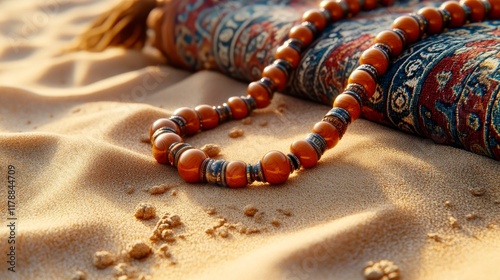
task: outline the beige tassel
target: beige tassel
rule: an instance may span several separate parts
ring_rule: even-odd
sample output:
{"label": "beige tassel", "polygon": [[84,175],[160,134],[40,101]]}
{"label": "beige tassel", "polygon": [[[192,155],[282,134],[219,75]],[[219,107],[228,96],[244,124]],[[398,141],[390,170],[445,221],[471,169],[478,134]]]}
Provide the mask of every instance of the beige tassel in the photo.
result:
{"label": "beige tassel", "polygon": [[145,43],[147,35],[147,18],[151,10],[156,7],[157,0],[121,0],[123,1],[109,11],[103,14],[93,22],[89,29],[83,33],[68,50],[84,50],[98,52],[103,50],[111,46],[118,46],[128,48],[141,49]]}

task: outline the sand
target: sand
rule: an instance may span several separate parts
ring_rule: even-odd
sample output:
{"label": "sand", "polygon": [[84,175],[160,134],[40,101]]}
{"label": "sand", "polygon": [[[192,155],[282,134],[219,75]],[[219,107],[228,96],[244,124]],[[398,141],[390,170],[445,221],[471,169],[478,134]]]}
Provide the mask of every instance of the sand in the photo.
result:
{"label": "sand", "polygon": [[[362,279],[396,271],[400,279],[499,279],[500,245],[500,165],[497,161],[452,147],[437,145],[429,141],[360,119],[351,126],[337,147],[326,153],[315,168],[294,173],[287,184],[279,186],[257,184],[249,188],[234,190],[199,184],[185,184],[173,169],[156,163],[144,138],[152,121],[170,115],[177,107],[224,103],[229,96],[242,94],[247,86],[243,83],[210,71],[191,73],[166,66],[163,59],[151,47],[143,51],[110,49],[101,53],[59,52],[100,13],[115,4],[117,0],[71,1],[67,0],[23,1],[8,0],[0,2],[0,93],[0,176],[2,213],[0,279],[175,279]],[[277,93],[270,108],[257,112],[246,120],[228,123],[190,138],[188,142],[197,147],[212,143],[222,149],[217,158],[255,163],[269,150],[287,151],[291,142],[303,138],[330,108]],[[136,207],[142,203],[155,206],[156,215],[148,220],[135,218]],[[94,257],[104,251],[113,257],[113,263],[103,269],[94,266]],[[244,215],[246,205],[253,205],[261,217]],[[137,251],[138,260],[128,255],[135,242],[140,242]],[[228,136],[235,127],[245,132],[235,139]],[[173,189],[162,191],[152,188],[163,184]],[[15,204],[8,208],[9,189]]]}

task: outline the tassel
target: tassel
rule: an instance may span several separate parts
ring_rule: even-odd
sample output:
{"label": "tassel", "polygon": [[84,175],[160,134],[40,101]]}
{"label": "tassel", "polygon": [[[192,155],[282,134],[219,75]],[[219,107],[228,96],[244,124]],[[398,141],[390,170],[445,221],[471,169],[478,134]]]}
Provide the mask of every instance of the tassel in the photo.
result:
{"label": "tassel", "polygon": [[94,21],[88,30],[85,31],[68,50],[82,50],[98,52],[102,51],[107,48],[113,46],[118,46],[131,49],[141,49],[145,43],[147,35],[147,18],[151,10],[156,7],[157,0],[121,0],[123,1],[109,11],[103,14]]}

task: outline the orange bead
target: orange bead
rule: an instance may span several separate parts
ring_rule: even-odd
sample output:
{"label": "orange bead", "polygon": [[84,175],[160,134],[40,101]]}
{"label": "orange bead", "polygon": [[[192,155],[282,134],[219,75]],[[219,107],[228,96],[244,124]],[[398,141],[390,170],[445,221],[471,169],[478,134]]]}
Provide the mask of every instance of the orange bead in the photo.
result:
{"label": "orange bead", "polygon": [[232,161],[227,164],[225,176],[226,180],[226,184],[231,188],[239,188],[244,187],[247,185],[247,181],[246,172],[247,165],[245,162],[241,161]]}
{"label": "orange bead", "polygon": [[447,1],[440,6],[440,8],[445,10],[449,12],[451,16],[451,20],[448,23],[448,27],[454,28],[463,26],[466,20],[466,16],[465,12],[461,6],[458,2],[451,1]]}
{"label": "orange bead", "polygon": [[302,166],[307,169],[313,167],[317,164],[318,160],[318,156],[314,147],[305,140],[297,140],[292,143],[290,147],[290,151],[298,157]]}
{"label": "orange bead", "polygon": [[377,43],[381,43],[385,44],[389,46],[391,50],[391,55],[394,57],[398,56],[401,52],[403,48],[403,42],[399,36],[398,34],[397,34],[393,31],[386,30],[379,33],[375,38],[375,42]]}
{"label": "orange bead", "polygon": [[343,18],[344,16],[344,12],[341,5],[336,1],[332,0],[325,0],[327,1],[322,1],[320,5],[321,7],[329,12],[331,20],[333,21],[337,21]]}
{"label": "orange bead", "polygon": [[307,11],[303,14],[302,21],[307,21],[311,23],[315,26],[318,31],[321,31],[326,27],[327,21],[325,17],[322,12],[316,9],[311,10]]}
{"label": "orange bead", "polygon": [[149,133],[150,140],[155,131],[163,127],[167,127],[171,128],[175,130],[177,134],[180,134],[179,128],[178,127],[174,122],[169,119],[165,118],[162,118],[157,120],[150,126]]}
{"label": "orange bead", "polygon": [[236,120],[242,119],[248,116],[248,108],[246,104],[241,97],[233,97],[229,98],[227,103],[231,110],[232,114],[232,118]]}
{"label": "orange bead", "polygon": [[385,53],[381,50],[377,48],[370,48],[366,50],[362,53],[362,54],[359,61],[361,66],[363,64],[368,64],[372,66],[376,69],[379,76],[384,74],[385,73],[387,69],[389,64],[389,60]]}
{"label": "orange bead", "polygon": [[291,167],[289,162],[287,156],[282,153],[278,151],[271,151],[264,155],[264,156],[261,160],[261,165],[265,178],[268,183],[273,185],[276,184],[281,184],[285,182],[288,178],[291,172]]}
{"label": "orange bead", "polygon": [[471,22],[479,22],[484,20],[486,14],[486,10],[483,4],[478,0],[462,0],[461,3],[462,4],[470,8],[471,12],[471,13],[469,18]]}
{"label": "orange bead", "polygon": [[438,9],[430,7],[424,7],[417,12],[421,15],[427,20],[428,24],[427,33],[430,35],[436,34],[440,33],[443,29],[443,19],[441,14]]}
{"label": "orange bead", "polygon": [[360,116],[361,112],[361,107],[358,101],[353,96],[348,94],[342,93],[336,97],[334,101],[333,106],[342,108],[348,111],[351,118],[351,121],[354,121]]}
{"label": "orange bead", "polygon": [[264,77],[266,77],[272,80],[278,91],[279,91],[283,90],[286,86],[287,82],[287,77],[286,73],[277,66],[275,65],[268,65],[268,66],[264,68],[262,75]]}
{"label": "orange bead", "polygon": [[361,11],[361,4],[359,0],[344,0],[348,5],[350,16],[353,16],[357,14]]}
{"label": "orange bead", "polygon": [[288,62],[295,68],[297,67],[300,61],[300,54],[297,50],[290,46],[284,45],[283,45],[279,47],[278,48],[275,54],[275,58],[280,59],[286,60]]}
{"label": "orange bead", "polygon": [[153,143],[152,148],[152,152],[154,157],[157,161],[159,163],[164,164],[168,162],[167,157],[168,147],[169,149],[170,145],[176,142],[180,143],[183,142],[182,138],[178,135],[174,133],[163,133],[157,137]]}
{"label": "orange bead", "polygon": [[376,82],[370,74],[365,71],[361,70],[354,70],[351,74],[348,79],[348,83],[351,84],[351,83],[355,83],[359,84],[364,87],[367,96],[365,97],[368,99],[372,97],[375,92],[376,88]]}
{"label": "orange bead", "polygon": [[250,95],[255,100],[257,109],[258,108],[263,108],[267,107],[270,103],[271,99],[270,98],[270,94],[266,88],[260,82],[256,81],[257,82],[252,82],[248,85],[247,90],[248,95]]}
{"label": "orange bead", "polygon": [[293,27],[292,27],[289,33],[289,38],[296,39],[300,41],[304,46],[309,46],[312,42],[314,38],[314,35],[311,29],[303,25],[297,25]]}
{"label": "orange bead", "polygon": [[376,8],[378,4],[378,0],[365,0],[363,7],[364,10],[371,10]]}
{"label": "orange bead", "polygon": [[420,26],[417,20],[416,21],[413,17],[406,15],[405,16],[401,16],[396,19],[393,23],[392,28],[397,29],[403,30],[406,35],[406,39],[409,44],[413,43],[418,41],[422,34],[420,34]]}
{"label": "orange bead", "polygon": [[329,123],[324,121],[320,121],[315,124],[312,130],[312,132],[316,133],[323,137],[327,143],[327,148],[330,149],[332,148],[338,143],[339,139],[339,135],[338,131],[333,125]]}
{"label": "orange bead", "polygon": [[202,150],[196,149],[187,150],[180,155],[177,167],[179,175],[188,183],[196,183],[200,182],[200,170],[202,162],[208,157]]}
{"label": "orange bead", "polygon": [[174,111],[173,115],[175,115],[183,117],[186,121],[186,133],[189,135],[196,134],[200,129],[200,119],[196,111],[193,109],[187,107],[183,107]]}
{"label": "orange bead", "polygon": [[500,1],[496,0],[486,0],[490,5],[491,9],[489,13],[488,14],[488,18],[491,19],[500,19]]}
{"label": "orange bead", "polygon": [[195,110],[201,119],[201,128],[202,130],[206,130],[211,129],[217,126],[219,122],[219,116],[217,112],[212,106],[206,105],[200,105],[196,107],[195,106]]}

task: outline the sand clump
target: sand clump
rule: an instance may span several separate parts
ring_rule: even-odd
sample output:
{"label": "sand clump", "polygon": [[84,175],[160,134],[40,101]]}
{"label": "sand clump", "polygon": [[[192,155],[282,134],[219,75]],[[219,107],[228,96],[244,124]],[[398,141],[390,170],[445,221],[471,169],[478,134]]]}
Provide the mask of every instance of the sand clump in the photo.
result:
{"label": "sand clump", "polygon": [[457,219],[451,216],[448,218],[450,226],[455,229],[457,229],[461,228],[460,224],[459,224]]}
{"label": "sand clump", "polygon": [[200,149],[206,153],[208,157],[212,158],[217,156],[219,155],[221,151],[221,147],[219,145],[213,144],[205,144],[205,145],[200,148]]}
{"label": "sand clump", "polygon": [[474,188],[470,188],[469,191],[472,195],[477,196],[482,196],[486,193],[486,189],[483,187],[472,187]]}
{"label": "sand clump", "polygon": [[238,138],[244,135],[244,131],[242,129],[238,128],[234,128],[229,132],[228,136],[231,138]]}
{"label": "sand clump", "polygon": [[153,230],[153,234],[149,239],[154,241],[161,240],[168,242],[175,242],[176,240],[174,229],[182,225],[181,219],[178,215],[174,215],[170,216],[169,214],[165,214],[157,223]]}
{"label": "sand clump", "polygon": [[151,252],[151,248],[149,245],[142,241],[137,241],[129,245],[128,251],[128,255],[133,258],[136,259],[141,259],[145,258],[149,256]]}
{"label": "sand clump", "polygon": [[258,211],[258,210],[254,205],[250,204],[246,206],[245,206],[244,210],[244,214],[249,217],[253,217]]}
{"label": "sand clump", "polygon": [[173,187],[165,184],[160,184],[162,185],[157,185],[153,186],[148,189],[149,194],[154,195],[159,195],[164,193],[168,190],[172,188]]}
{"label": "sand clump", "polygon": [[213,207],[209,207],[211,208],[208,208],[204,211],[209,215],[213,215],[217,213],[216,209]]}
{"label": "sand clump", "polygon": [[156,215],[156,209],[153,205],[146,203],[141,202],[140,204],[136,206],[134,215],[137,219],[148,220],[154,218]]}
{"label": "sand clump", "polygon": [[84,271],[80,270],[78,270],[72,275],[71,280],[85,280],[87,279],[87,275]]}
{"label": "sand clump", "polygon": [[374,263],[370,261],[365,268],[363,273],[366,280],[396,280],[400,279],[400,271],[398,266],[391,261],[387,260],[383,260]]}
{"label": "sand clump", "polygon": [[251,117],[247,117],[243,119],[241,120],[243,121],[241,121],[243,125],[251,125],[253,122],[253,118]]}
{"label": "sand clump", "polygon": [[93,261],[94,266],[98,268],[99,269],[103,269],[108,267],[112,265],[115,261],[115,257],[111,252],[105,251],[99,251],[94,254]]}

